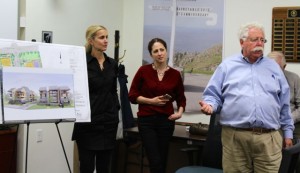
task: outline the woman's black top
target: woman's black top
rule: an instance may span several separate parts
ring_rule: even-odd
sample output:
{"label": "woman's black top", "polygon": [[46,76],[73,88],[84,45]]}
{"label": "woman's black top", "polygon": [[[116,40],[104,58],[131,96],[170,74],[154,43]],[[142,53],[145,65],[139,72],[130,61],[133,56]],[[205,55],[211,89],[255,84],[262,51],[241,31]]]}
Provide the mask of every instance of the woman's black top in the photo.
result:
{"label": "woman's black top", "polygon": [[91,116],[91,122],[85,122],[75,123],[72,138],[72,140],[76,140],[77,144],[87,149],[98,150],[113,149],[116,142],[116,134],[119,120],[118,115],[120,107],[117,91],[117,85],[118,65],[116,61],[105,54],[104,68],[105,69],[101,70],[97,59],[89,54],[87,54],[87,61],[88,81],[90,102]]}

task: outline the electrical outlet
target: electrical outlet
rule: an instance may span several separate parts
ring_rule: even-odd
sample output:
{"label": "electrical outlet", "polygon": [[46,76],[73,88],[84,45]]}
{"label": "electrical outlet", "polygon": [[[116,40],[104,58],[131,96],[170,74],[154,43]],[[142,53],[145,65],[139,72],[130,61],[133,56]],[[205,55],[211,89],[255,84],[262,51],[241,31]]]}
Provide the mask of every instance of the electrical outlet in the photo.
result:
{"label": "electrical outlet", "polygon": [[38,143],[43,141],[43,130],[41,129],[37,129],[36,132],[36,142]]}

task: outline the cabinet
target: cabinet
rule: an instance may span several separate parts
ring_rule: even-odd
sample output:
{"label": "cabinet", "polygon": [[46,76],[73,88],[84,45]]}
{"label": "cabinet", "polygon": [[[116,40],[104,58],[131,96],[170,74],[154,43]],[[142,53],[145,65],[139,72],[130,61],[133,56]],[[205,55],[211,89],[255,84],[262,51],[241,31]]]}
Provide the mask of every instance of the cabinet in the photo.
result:
{"label": "cabinet", "polygon": [[16,173],[16,164],[17,146],[16,142],[17,134],[17,133],[15,129],[11,130],[1,130],[0,133],[0,172],[3,173]]}

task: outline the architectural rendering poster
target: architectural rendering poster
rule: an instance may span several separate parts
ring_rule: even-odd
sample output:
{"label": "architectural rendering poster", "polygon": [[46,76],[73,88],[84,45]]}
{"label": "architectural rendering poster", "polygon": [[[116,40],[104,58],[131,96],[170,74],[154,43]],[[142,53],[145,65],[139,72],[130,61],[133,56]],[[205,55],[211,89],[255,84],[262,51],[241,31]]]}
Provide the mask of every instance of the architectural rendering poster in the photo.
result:
{"label": "architectural rendering poster", "polygon": [[[74,83],[74,89],[71,90],[71,86],[67,85],[61,85],[53,83],[53,86],[60,87],[70,87],[70,90],[75,94],[72,94],[72,99],[74,99],[74,105],[76,121],[79,122],[90,122],[90,108],[87,77],[85,48],[81,46],[64,45],[35,42],[22,41],[16,40],[12,40],[0,39],[0,67],[9,67],[32,68],[39,68],[47,72],[51,71],[56,72],[55,76],[59,76],[61,70],[71,70],[73,75]],[[44,91],[49,91],[53,89],[51,83],[47,86],[45,82],[45,85],[39,85],[46,90]],[[28,89],[33,91],[37,94],[41,92],[27,86],[25,84],[24,87],[28,87]],[[0,123],[3,123],[3,112],[1,112]],[[22,89],[23,85],[15,86],[15,88]],[[42,111],[48,111],[45,109],[36,109]],[[10,88],[5,88],[6,90],[10,90]],[[39,121],[42,117],[38,117]],[[53,116],[59,115],[58,113]],[[46,117],[43,118],[47,119]]]}
{"label": "architectural rendering poster", "polygon": [[2,67],[2,84],[3,86],[2,95],[4,111],[4,122],[8,121],[15,122],[49,120],[66,120],[75,121],[74,90],[74,85],[73,74],[71,70],[58,69],[56,70],[37,68],[18,67]]}
{"label": "architectural rendering poster", "polygon": [[144,27],[143,64],[153,63],[153,61],[149,54],[147,49],[148,43],[152,38],[159,37],[163,39],[167,42],[168,48],[169,65],[180,71],[182,75],[187,99],[186,114],[200,111],[199,101],[210,77],[216,68],[220,63],[222,59],[223,35],[224,0],[148,0],[144,2]]}

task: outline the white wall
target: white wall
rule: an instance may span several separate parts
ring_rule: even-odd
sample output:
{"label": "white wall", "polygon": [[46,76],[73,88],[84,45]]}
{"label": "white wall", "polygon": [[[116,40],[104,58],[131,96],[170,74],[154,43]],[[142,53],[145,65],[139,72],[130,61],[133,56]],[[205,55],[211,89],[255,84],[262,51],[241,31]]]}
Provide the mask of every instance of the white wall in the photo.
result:
{"label": "white wall", "polygon": [[17,0],[0,0],[0,19],[1,23],[0,38],[7,39],[17,39],[18,35],[18,25],[19,5],[19,1]]}
{"label": "white wall", "polygon": [[[137,70],[141,65],[142,64],[143,46],[143,33],[144,13],[143,15],[144,7],[144,1],[142,0],[123,0],[127,2],[123,4],[125,5],[123,7],[124,12],[123,19],[123,31],[125,32],[121,33],[124,37],[121,37],[123,47],[126,51],[126,54],[124,58],[124,64],[126,69],[126,73],[128,76],[128,90],[129,88],[132,80]],[[137,109],[137,105],[132,104],[132,108],[134,116],[136,116]]]}
{"label": "white wall", "polygon": [[20,0],[26,2],[26,25],[25,40],[37,39],[36,40],[41,42],[42,31],[53,31],[53,43],[83,46],[85,43],[85,31],[88,26],[94,24],[100,24],[105,26],[109,31],[110,46],[108,50],[111,56],[113,56],[114,30],[122,30],[122,20],[123,10],[122,8],[123,4],[122,0],[82,0],[42,0],[44,1],[36,0]]}
{"label": "white wall", "polygon": [[[41,0],[19,0],[27,6],[20,14],[25,14],[27,27],[25,27],[24,40],[36,39],[41,42],[41,34],[43,30],[49,31],[53,31],[53,43],[77,45],[84,45],[85,41],[85,30],[87,26],[94,23],[101,24],[107,27],[110,32],[110,46],[107,52],[110,56],[113,56],[114,30],[120,30],[120,57],[123,53],[123,49],[127,51],[124,60],[129,81],[128,86],[129,88],[132,79],[138,68],[142,63],[143,35],[143,17],[144,1],[140,0]],[[224,55],[226,56],[240,51],[240,46],[238,41],[237,32],[240,25],[248,22],[257,21],[264,24],[266,33],[266,38],[271,41],[272,8],[280,6],[300,6],[300,0],[225,0],[226,11],[225,14]],[[30,126],[29,158],[28,162],[29,168],[28,172],[33,173],[48,172],[63,173],[68,172],[61,148],[58,140],[58,136],[54,124],[35,124]],[[73,145],[71,141],[72,123],[65,123],[60,125],[61,130],[68,156],[72,167]],[[37,129],[43,129],[44,133],[44,142],[40,143],[35,143],[35,133]],[[294,63],[289,63],[287,69],[295,72],[300,75],[300,64]],[[202,117],[206,122],[208,117],[195,116],[188,119],[182,118],[185,120],[195,122],[200,122]],[[25,151],[19,153],[19,173],[23,171],[20,170],[24,164],[24,156],[20,155]],[[265,45],[266,49],[264,53],[268,53],[271,49],[270,42]],[[24,143],[25,131],[23,131],[23,138],[19,139],[20,144]],[[137,111],[136,106],[132,106],[134,113]],[[24,146],[19,148],[19,150],[24,150]]]}

